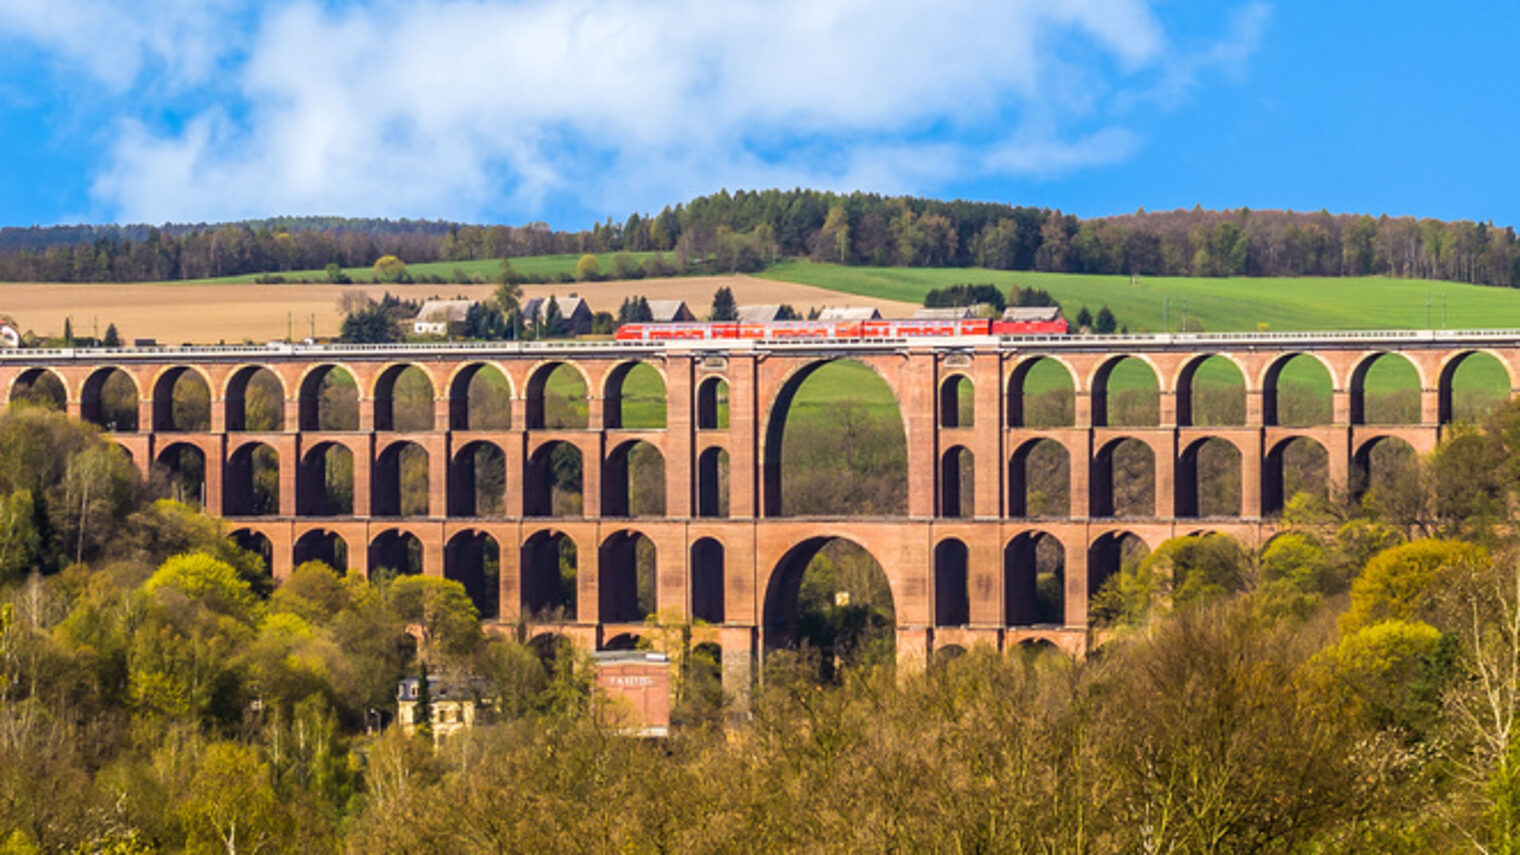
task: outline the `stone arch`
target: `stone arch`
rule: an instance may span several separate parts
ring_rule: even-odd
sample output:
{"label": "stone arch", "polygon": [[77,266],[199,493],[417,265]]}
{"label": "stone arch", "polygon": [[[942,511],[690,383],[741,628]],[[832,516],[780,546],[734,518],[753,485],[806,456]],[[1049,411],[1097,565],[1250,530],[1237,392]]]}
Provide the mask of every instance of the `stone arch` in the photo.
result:
{"label": "stone arch", "polygon": [[186,442],[174,442],[161,447],[155,456],[154,467],[163,477],[168,498],[198,506],[204,506],[207,469],[207,455],[200,446]]}
{"label": "stone arch", "polygon": [[293,547],[293,560],[295,567],[310,561],[320,561],[344,575],[349,567],[349,549],[347,541],[337,532],[325,529],[317,528],[303,533],[296,541]]}
{"label": "stone arch", "polygon": [[1046,532],[1034,530],[1020,533],[1006,545],[1004,552],[1004,606],[1005,624],[1010,627],[1021,626],[1065,625],[1065,587],[1066,547],[1058,538]]}
{"label": "stone arch", "polygon": [[448,382],[449,410],[449,429],[457,431],[507,430],[511,428],[512,416],[512,403],[515,393],[510,376],[496,364],[488,362],[472,362],[459,366],[452,374]]}
{"label": "stone arch", "polygon": [[[650,361],[632,360],[619,363],[607,372],[603,388],[603,424],[608,429],[664,429],[666,425],[666,410],[668,398],[668,380],[663,370]],[[659,392],[657,398],[652,394],[656,378]],[[625,407],[625,398],[630,405]]]}
{"label": "stone arch", "polygon": [[397,576],[412,575],[421,575],[425,573],[425,552],[421,538],[411,530],[403,528],[389,528],[374,536],[369,546],[369,577],[382,579],[389,571]]}
{"label": "stone arch", "polygon": [[275,515],[281,513],[279,452],[267,443],[249,442],[239,446],[228,456],[223,479],[223,512],[228,516],[252,516]]}
{"label": "stone arch", "polygon": [[232,372],[228,377],[223,392],[226,431],[278,432],[284,430],[285,390],[283,381],[273,369],[264,365],[245,365]]}
{"label": "stone arch", "polygon": [[[1402,352],[1386,351],[1368,355],[1357,362],[1350,374],[1349,388],[1350,404],[1350,423],[1355,424],[1418,424],[1421,420],[1421,389],[1427,387],[1420,366]],[[1369,398],[1368,385],[1383,387],[1393,386],[1399,379],[1400,374],[1404,375],[1403,389],[1380,388]],[[1412,370],[1414,381],[1413,385],[1408,387],[1407,378]]]}
{"label": "stone arch", "polygon": [[1199,355],[1184,362],[1180,367],[1175,382],[1176,394],[1177,422],[1178,426],[1221,426],[1242,425],[1246,424],[1246,370],[1233,355],[1220,353]]}
{"label": "stone arch", "polygon": [[251,528],[238,528],[229,533],[228,537],[238,548],[258,556],[262,560],[265,573],[272,575],[273,561],[273,545],[269,537],[262,532]]}
{"label": "stone arch", "polygon": [[650,443],[633,439],[610,450],[602,470],[602,515],[606,517],[663,516],[666,508],[665,481],[665,459],[659,448]]}
{"label": "stone arch", "polygon": [[1175,516],[1180,517],[1238,517],[1242,515],[1243,489],[1243,453],[1235,443],[1222,437],[1204,437],[1191,442],[1179,455],[1175,478]]}
{"label": "stone arch", "polygon": [[81,387],[81,415],[83,420],[96,424],[108,432],[121,433],[137,432],[139,418],[141,391],[136,377],[118,367],[104,366],[93,370],[85,379]]}
{"label": "stone arch", "polygon": [[371,511],[372,516],[428,516],[431,511],[431,459],[428,450],[417,442],[399,441],[385,446],[376,456],[371,475],[372,498]]}
{"label": "stone arch", "polygon": [[177,365],[164,368],[156,376],[153,382],[153,429],[158,432],[207,432],[211,426],[211,381],[202,368],[191,365]]}
{"label": "stone arch", "polygon": [[356,431],[360,429],[359,406],[360,395],[356,375],[351,369],[341,363],[323,363],[309,367],[301,376],[299,383],[299,429],[305,431]]}
{"label": "stone arch", "polygon": [[727,518],[730,512],[729,477],[729,454],[722,446],[711,446],[701,452],[698,461],[698,492],[697,515],[701,517],[712,517]]}
{"label": "stone arch", "polygon": [[520,604],[523,615],[534,622],[574,621],[577,615],[578,593],[578,547],[574,539],[564,532],[553,530],[543,530],[534,533],[523,541],[521,549]]}
{"label": "stone arch", "polygon": [[433,431],[435,427],[435,399],[437,393],[431,377],[425,368],[412,362],[387,365],[373,380],[374,425],[376,431],[419,432]]}
{"label": "stone arch", "polygon": [[500,547],[496,538],[484,531],[470,529],[454,534],[446,544],[444,555],[444,577],[462,583],[483,620],[499,619]]}
{"label": "stone arch", "polygon": [[341,443],[321,442],[308,449],[299,462],[297,475],[296,510],[298,516],[348,516],[355,512],[355,467],[357,463],[351,449]]}
{"label": "stone arch", "polygon": [[[890,634],[895,624],[896,605],[903,597],[870,550],[851,537],[825,534],[808,538],[794,545],[781,556],[767,578],[762,612],[762,635],[765,649],[774,649],[794,646],[801,640],[799,623],[803,577],[810,563],[822,550],[834,543],[841,543],[870,559],[875,564],[875,577],[867,582],[874,582],[891,613],[885,626],[880,626],[880,620],[873,618],[870,608],[857,602],[848,602],[847,606],[865,610],[866,625],[885,630]],[[832,651],[820,651],[827,657]],[[891,640],[895,647],[895,634]]]}
{"label": "stone arch", "polygon": [[936,544],[933,555],[934,625],[938,627],[950,627],[963,626],[970,623],[969,562],[969,550],[964,542],[955,538],[946,538]]}
{"label": "stone arch", "polygon": [[940,476],[940,516],[947,518],[969,518],[975,516],[974,500],[975,496],[974,482],[975,474],[974,454],[964,446],[956,445],[946,450],[941,457]]}
{"label": "stone arch", "polygon": [[965,656],[967,652],[966,648],[960,644],[950,643],[935,644],[931,652],[928,667],[932,671],[940,669]]}
{"label": "stone arch", "polygon": [[561,441],[543,443],[528,459],[523,475],[525,516],[582,516],[584,507],[583,484],[583,460],[580,448],[572,443]]}
{"label": "stone arch", "polygon": [[1280,514],[1285,508],[1287,501],[1300,492],[1322,495],[1328,495],[1330,490],[1329,475],[1329,455],[1327,449],[1316,439],[1306,436],[1294,436],[1283,439],[1268,451],[1265,462],[1262,494],[1264,514]]}
{"label": "stone arch", "polygon": [[1010,460],[1008,475],[1009,494],[1008,503],[1010,517],[1064,517],[1072,515],[1071,476],[1071,455],[1066,446],[1057,440],[1046,438],[1028,440],[1017,448]]}
{"label": "stone arch", "polygon": [[657,612],[658,552],[653,542],[647,535],[635,530],[616,531],[604,539],[599,549],[598,564],[599,615],[602,623],[625,623],[642,622]]}
{"label": "stone arch", "polygon": [[722,624],[726,616],[726,551],[722,543],[713,537],[702,537],[693,542],[690,552],[691,582],[691,614],[694,619],[713,624]]}
{"label": "stone arch", "polygon": [[66,411],[69,397],[67,384],[63,377],[53,370],[43,367],[32,367],[19,372],[12,382],[8,396],[8,403],[29,402],[47,406],[60,411]]}
{"label": "stone arch", "polygon": [[1132,437],[1120,437],[1113,439],[1098,450],[1090,474],[1090,497],[1091,517],[1150,517],[1156,515],[1156,456],[1150,445]]}
{"label": "stone arch", "polygon": [[[525,420],[527,429],[584,429],[589,427],[589,396],[592,385],[585,371],[575,362],[555,360],[538,363],[530,372],[525,390]],[[550,386],[551,378],[562,368],[568,370],[578,382],[580,387],[579,406],[575,403],[577,399],[573,395],[565,396],[551,394]]]}
{"label": "stone arch", "polygon": [[961,373],[952,373],[944,378],[941,383],[938,397],[939,407],[939,423],[941,427],[948,428],[973,427],[975,422],[974,391],[974,383],[970,377]]}
{"label": "stone arch", "polygon": [[[870,370],[873,376],[883,384],[891,395],[898,426],[902,431],[904,458],[906,462],[907,436],[902,416],[901,397],[892,380],[886,377],[877,366],[865,361],[846,359],[820,359],[795,367],[786,374],[767,410],[764,419],[765,431],[761,463],[762,509],[764,516],[771,517],[791,514],[783,505],[783,454],[784,438],[789,415],[797,394],[809,377],[825,366],[838,362],[853,362]],[[894,515],[900,515],[906,512],[906,489],[907,469],[905,461],[901,469],[903,480],[903,493],[901,507]]]}
{"label": "stone arch", "polygon": [[1268,426],[1307,426],[1332,423],[1334,419],[1333,408],[1333,395],[1337,385],[1336,369],[1321,355],[1315,351],[1287,352],[1273,359],[1264,367],[1260,380],[1264,424]]}
{"label": "stone arch", "polygon": [[1008,383],[1007,408],[1008,426],[1013,427],[1028,427],[1043,428],[1075,425],[1075,397],[1077,390],[1077,374],[1062,360],[1053,356],[1036,356],[1018,362],[1010,373]]}
{"label": "stone arch", "polygon": [[1099,426],[1145,427],[1159,425],[1160,416],[1161,379],[1164,375],[1145,354],[1124,354],[1105,359],[1093,369],[1088,385],[1091,397],[1092,425]]}
{"label": "stone arch", "polygon": [[729,384],[724,376],[708,376],[699,383],[697,391],[697,427],[701,430],[725,430],[729,428]]}
{"label": "stone arch", "polygon": [[1418,490],[1418,453],[1408,441],[1396,436],[1380,435],[1369,438],[1356,449],[1352,462],[1351,482],[1348,486],[1352,499],[1360,499],[1371,491],[1383,497],[1402,494],[1416,494]]}
{"label": "stone arch", "polygon": [[[1443,425],[1457,420],[1475,422],[1494,407],[1507,401],[1515,384],[1515,380],[1505,359],[1487,349],[1461,351],[1445,356],[1438,369],[1438,422]],[[1499,369],[1494,378],[1503,377],[1496,394],[1488,395],[1475,395],[1476,390],[1456,390],[1458,373],[1466,366],[1469,370],[1488,361]]]}
{"label": "stone arch", "polygon": [[478,440],[464,445],[456,451],[451,461],[448,481],[447,514],[452,517],[500,517],[506,514],[507,469],[505,453],[499,445],[490,441]]}
{"label": "stone arch", "polygon": [[1095,596],[1105,583],[1127,565],[1143,559],[1150,551],[1150,546],[1145,540],[1132,532],[1120,529],[1103,532],[1094,538],[1088,548],[1088,576],[1087,585],[1089,601]]}
{"label": "stone arch", "polygon": [[622,632],[604,640],[599,649],[603,651],[635,651],[643,641],[642,633]]}

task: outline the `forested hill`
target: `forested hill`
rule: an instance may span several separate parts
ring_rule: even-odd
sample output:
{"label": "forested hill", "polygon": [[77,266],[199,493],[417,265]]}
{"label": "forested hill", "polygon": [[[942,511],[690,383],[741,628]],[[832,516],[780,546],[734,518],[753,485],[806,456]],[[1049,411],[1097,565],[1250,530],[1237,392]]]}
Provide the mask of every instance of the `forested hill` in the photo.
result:
{"label": "forested hill", "polygon": [[75,225],[16,227],[0,227],[0,252],[13,252],[20,249],[39,250],[57,246],[90,245],[100,241],[145,241],[161,233],[173,237],[216,230],[227,227],[245,229],[256,232],[303,231],[351,232],[373,236],[418,235],[441,236],[463,224],[444,221],[399,219],[351,218],[332,216],[283,216],[226,223],[173,223],[156,226],[146,224],[102,225],[79,224]]}
{"label": "forested hill", "polygon": [[1045,208],[856,193],[845,195],[798,189],[716,193],[648,215],[632,214],[621,225],[610,220],[581,232],[554,231],[540,222],[519,227],[421,221],[294,217],[218,225],[86,226],[0,230],[0,281],[149,281],[324,268],[330,262],[345,267],[368,266],[383,254],[397,254],[407,262],[456,261],[575,252],[669,251],[679,269],[694,272],[754,271],[780,256],[848,264],[959,267],[1109,274],[1228,276],[1387,276],[1430,278],[1512,287],[1520,283],[1520,251],[1513,228],[1484,223],[1400,217],[1240,209],[1217,211],[1195,209],[1083,219]]}

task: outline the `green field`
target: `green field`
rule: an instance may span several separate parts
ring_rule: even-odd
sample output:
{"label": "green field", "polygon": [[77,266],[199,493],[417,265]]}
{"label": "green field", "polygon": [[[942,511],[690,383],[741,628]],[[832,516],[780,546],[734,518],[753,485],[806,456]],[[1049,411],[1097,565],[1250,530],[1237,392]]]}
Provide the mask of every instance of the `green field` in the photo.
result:
{"label": "green field", "polygon": [[1427,297],[1430,304],[1429,326],[1457,329],[1520,327],[1520,289],[1505,289],[1437,281],[1380,278],[1244,278],[1140,277],[1135,285],[1126,277],[957,268],[905,268],[853,267],[787,259],[758,275],[764,278],[806,284],[849,293],[921,303],[927,291],[957,283],[991,283],[1003,288],[1013,284],[1047,290],[1059,301],[1070,319],[1086,304],[1095,314],[1105,303],[1132,332],[1179,330],[1185,301],[1190,328],[1200,321],[1204,331],[1392,329],[1426,328]]}
{"label": "green field", "polygon": [[[440,276],[451,282],[459,278],[455,271],[464,273],[463,278],[467,283],[477,276],[486,282],[494,282],[500,273],[500,259],[485,259],[470,261],[449,261],[408,264],[407,269],[414,278]],[[581,254],[558,254],[512,258],[513,268],[531,279],[553,278],[562,275],[573,275]],[[251,283],[261,276],[276,275],[291,283],[301,279],[325,282],[327,278],[325,269],[288,271],[272,273],[254,273],[206,279],[185,280],[179,284],[226,284]],[[373,267],[344,268],[344,272],[356,283],[368,283],[373,281]],[[601,271],[605,274],[611,270],[614,253],[598,253]],[[658,255],[652,252],[628,252],[637,262]]]}

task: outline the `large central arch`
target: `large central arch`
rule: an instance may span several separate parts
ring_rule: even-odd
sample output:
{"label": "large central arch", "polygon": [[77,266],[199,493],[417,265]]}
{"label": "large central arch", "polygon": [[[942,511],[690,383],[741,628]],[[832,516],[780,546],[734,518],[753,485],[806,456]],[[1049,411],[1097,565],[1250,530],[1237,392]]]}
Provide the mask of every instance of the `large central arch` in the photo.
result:
{"label": "large central arch", "polygon": [[[902,441],[902,463],[891,468],[900,469],[903,483],[901,506],[892,515],[906,514],[907,452],[908,442],[900,397],[891,384],[875,367],[858,360],[837,358],[812,361],[798,368],[786,377],[766,413],[761,465],[762,499],[762,515],[768,517],[791,515],[792,511],[784,500],[783,476],[787,425],[803,385],[825,366],[851,364],[869,370],[890,397],[892,410],[896,417],[895,436]],[[851,417],[851,413],[835,411],[836,424]],[[890,424],[876,429],[892,433]],[[841,402],[848,401],[850,397],[838,397]],[[862,404],[862,412],[869,413],[869,409]],[[884,402],[870,404],[879,408]],[[885,504],[898,504],[889,500]]]}
{"label": "large central arch", "polygon": [[767,651],[796,647],[811,627],[807,622],[816,616],[802,614],[804,577],[810,565],[827,547],[837,544],[841,547],[838,551],[869,559],[874,566],[874,574],[869,569],[858,579],[851,578],[851,568],[841,568],[841,583],[862,591],[851,590],[852,596],[834,599],[836,629],[842,629],[831,649],[821,649],[825,674],[832,673],[832,662],[838,659],[848,660],[852,652],[849,647],[875,637],[888,643],[895,657],[895,633],[898,596],[880,562],[864,545],[851,538],[820,534],[795,545],[782,556],[773,569],[767,582],[762,617],[762,643]]}

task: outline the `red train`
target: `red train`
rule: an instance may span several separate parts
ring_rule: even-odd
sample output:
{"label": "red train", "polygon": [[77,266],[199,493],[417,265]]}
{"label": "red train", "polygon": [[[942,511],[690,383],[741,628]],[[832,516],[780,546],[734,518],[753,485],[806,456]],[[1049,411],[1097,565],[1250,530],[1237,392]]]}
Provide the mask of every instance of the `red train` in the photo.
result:
{"label": "red train", "polygon": [[618,327],[615,338],[624,341],[743,340],[787,341],[792,340],[846,340],[1001,335],[1065,335],[1068,331],[1067,322],[1058,316],[1052,320],[961,319],[953,320],[906,319],[731,322],[628,323]]}

